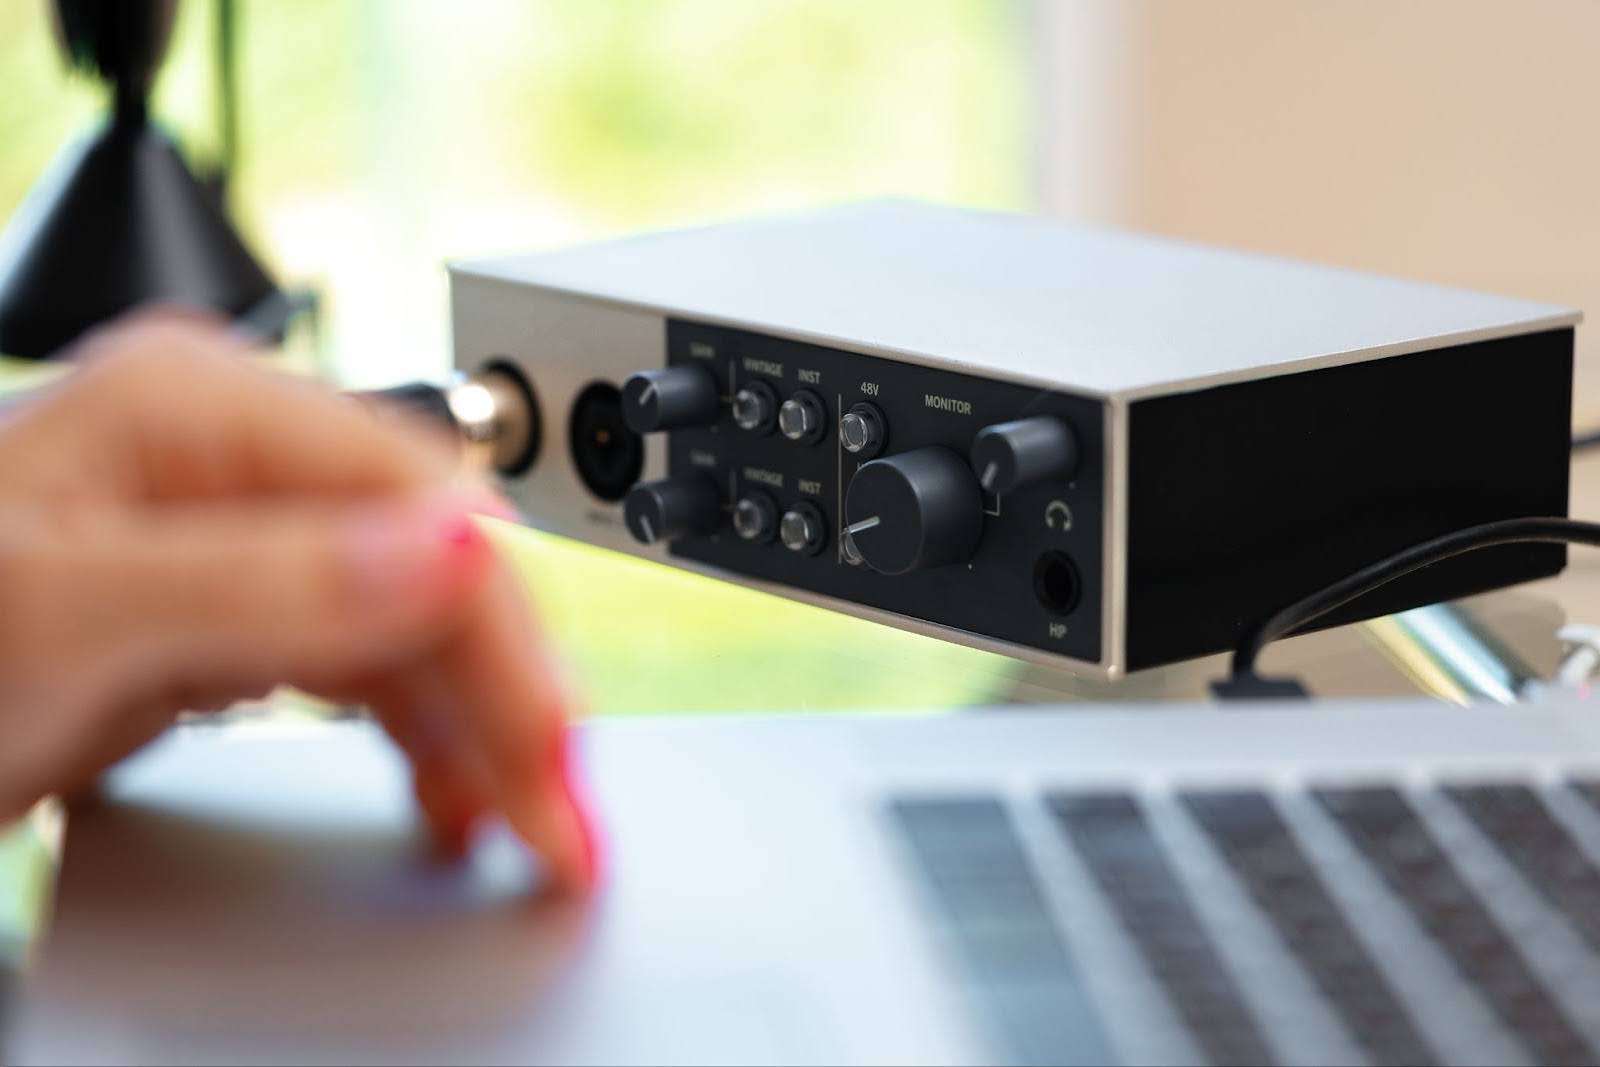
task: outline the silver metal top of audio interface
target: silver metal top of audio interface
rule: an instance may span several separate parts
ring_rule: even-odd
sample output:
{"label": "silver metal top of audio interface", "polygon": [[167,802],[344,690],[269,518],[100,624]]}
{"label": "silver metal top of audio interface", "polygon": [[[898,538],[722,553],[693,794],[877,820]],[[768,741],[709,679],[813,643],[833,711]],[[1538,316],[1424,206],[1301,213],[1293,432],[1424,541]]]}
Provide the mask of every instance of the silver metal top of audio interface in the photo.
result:
{"label": "silver metal top of audio interface", "polygon": [[1041,219],[886,200],[788,216],[648,235],[532,256],[457,263],[454,272],[550,289],[677,315],[1091,395],[1125,399],[1576,324],[1581,315],[1573,309],[1107,230],[1070,226]]}

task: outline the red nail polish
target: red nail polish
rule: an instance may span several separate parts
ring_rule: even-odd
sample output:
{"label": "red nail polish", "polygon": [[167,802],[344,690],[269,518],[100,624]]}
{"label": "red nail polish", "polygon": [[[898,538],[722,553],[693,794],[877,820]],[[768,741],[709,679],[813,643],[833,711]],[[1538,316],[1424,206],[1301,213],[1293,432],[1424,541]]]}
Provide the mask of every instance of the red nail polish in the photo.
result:
{"label": "red nail polish", "polygon": [[373,610],[386,612],[407,604],[431,604],[469,588],[492,568],[494,553],[490,542],[460,502],[444,498],[355,509],[345,531],[346,559],[353,597]]}
{"label": "red nail polish", "polygon": [[571,753],[570,728],[564,724],[555,742],[555,759],[557,779],[573,814],[579,837],[581,860],[586,886],[593,887],[599,880],[601,869],[601,852],[598,830]]}
{"label": "red nail polish", "polygon": [[456,512],[442,516],[436,533],[445,549],[440,574],[446,588],[456,588],[476,582],[492,566],[494,555],[492,544],[472,515]]}
{"label": "red nail polish", "polygon": [[468,515],[448,515],[442,524],[441,534],[446,543],[459,548],[477,548],[485,543],[484,536],[475,523]]}

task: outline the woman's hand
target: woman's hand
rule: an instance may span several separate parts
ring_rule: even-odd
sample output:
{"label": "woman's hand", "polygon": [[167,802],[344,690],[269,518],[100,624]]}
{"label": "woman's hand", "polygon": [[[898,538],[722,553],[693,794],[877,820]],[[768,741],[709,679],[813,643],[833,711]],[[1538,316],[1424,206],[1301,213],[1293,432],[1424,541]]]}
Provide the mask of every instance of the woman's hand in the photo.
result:
{"label": "woman's hand", "polygon": [[0,823],[49,792],[72,791],[163,730],[181,710],[219,707],[287,683],[335,701],[368,704],[413,763],[416,795],[441,842],[459,848],[480,815],[499,811],[546,858],[561,884],[580,889],[594,877],[590,837],[567,775],[565,733],[569,697],[512,578],[504,572],[471,515],[506,509],[488,489],[459,486],[452,448],[430,430],[251,364],[246,348],[215,322],[179,312],[143,313],[104,329],[78,346],[79,371],[0,423]]}

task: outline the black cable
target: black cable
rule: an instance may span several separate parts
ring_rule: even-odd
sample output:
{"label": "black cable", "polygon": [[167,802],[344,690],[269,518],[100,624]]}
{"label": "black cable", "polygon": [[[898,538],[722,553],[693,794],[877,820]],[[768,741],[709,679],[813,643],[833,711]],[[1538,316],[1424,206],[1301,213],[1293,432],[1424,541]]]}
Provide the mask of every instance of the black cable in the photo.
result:
{"label": "black cable", "polygon": [[1434,538],[1380,560],[1290,604],[1247,631],[1235,650],[1231,672],[1233,687],[1257,688],[1265,680],[1256,678],[1253,668],[1262,650],[1273,641],[1303,627],[1359,597],[1395,579],[1432,564],[1480,548],[1516,543],[1539,542],[1577,543],[1600,547],[1600,524],[1565,518],[1519,518],[1486,523]]}
{"label": "black cable", "polygon": [[1573,452],[1585,451],[1600,446],[1600,429],[1596,429],[1577,434],[1572,439],[1571,448]]}

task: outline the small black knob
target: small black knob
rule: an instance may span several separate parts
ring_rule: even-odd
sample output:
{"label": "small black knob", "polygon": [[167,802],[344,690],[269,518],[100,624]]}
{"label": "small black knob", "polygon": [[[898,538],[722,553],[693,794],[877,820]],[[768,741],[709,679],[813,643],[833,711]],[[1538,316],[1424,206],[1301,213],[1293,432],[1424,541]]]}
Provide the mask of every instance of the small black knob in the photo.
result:
{"label": "small black knob", "polygon": [[863,464],[852,478],[846,496],[846,535],[867,566],[886,575],[902,574],[916,569],[962,562],[971,558],[981,536],[983,523],[983,497],[971,470],[958,454],[940,446],[929,446]]}
{"label": "small black knob", "polygon": [[978,433],[972,448],[972,467],[984,492],[997,494],[1009,492],[1035,482],[1050,480],[1068,481],[1075,473],[1079,463],[1079,449],[1075,434],[1066,421],[1053,416],[1036,416],[1011,422],[989,426]]}
{"label": "small black knob", "polygon": [[707,474],[694,474],[638,484],[629,490],[624,500],[624,522],[635,540],[647,545],[688,535],[703,535],[715,532],[722,520],[722,503],[716,483]]}
{"label": "small black knob", "polygon": [[623,385],[623,413],[629,428],[640,434],[688,427],[710,426],[720,418],[721,404],[717,381],[707,369],[693,365],[680,365],[657,370],[641,371],[630,376]]}

